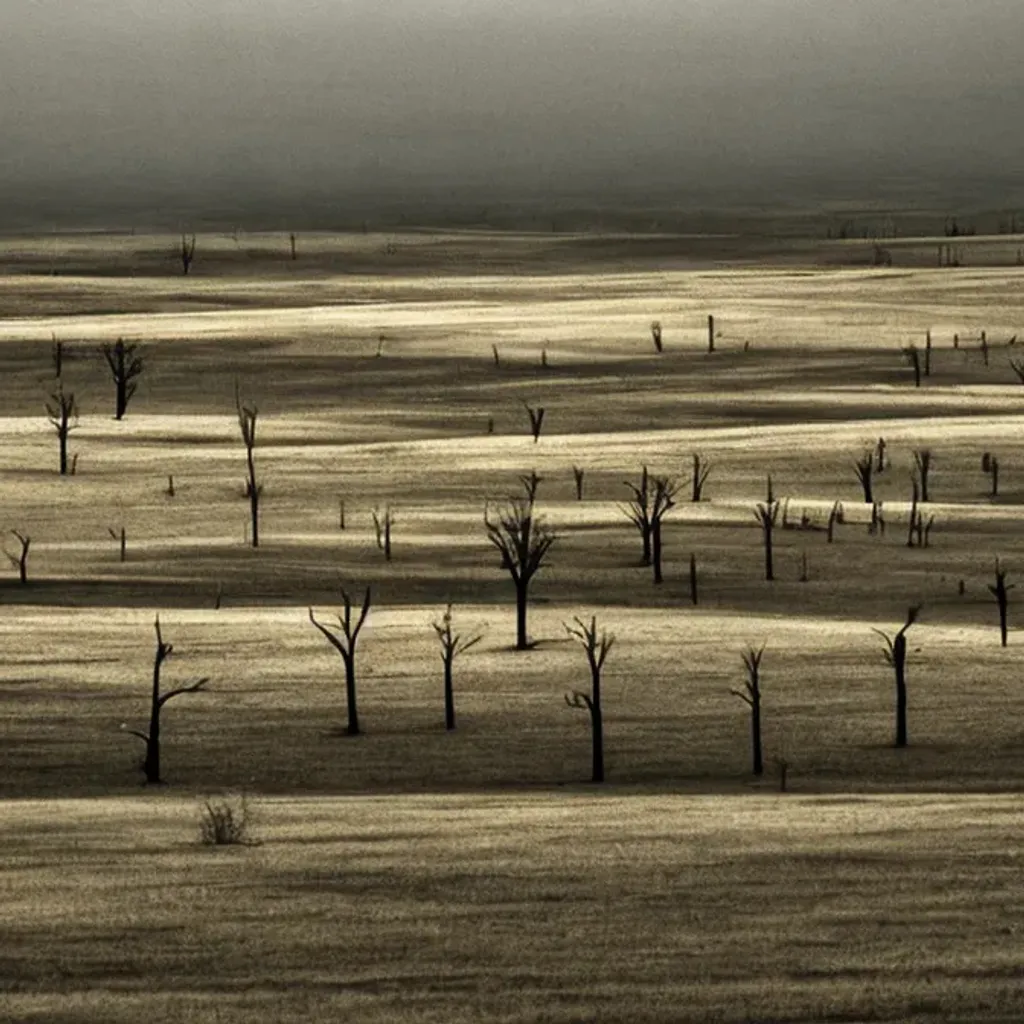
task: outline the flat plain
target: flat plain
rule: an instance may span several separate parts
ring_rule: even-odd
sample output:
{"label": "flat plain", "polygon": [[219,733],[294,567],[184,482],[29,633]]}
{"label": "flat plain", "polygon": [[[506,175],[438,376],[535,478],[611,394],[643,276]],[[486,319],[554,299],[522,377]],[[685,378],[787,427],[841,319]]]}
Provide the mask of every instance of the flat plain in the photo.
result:
{"label": "flat plain", "polygon": [[[460,234],[302,235],[291,261],[287,235],[200,235],[192,274],[180,275],[173,236],[89,235],[0,241],[0,528],[32,537],[26,584],[10,570],[0,586],[0,1017],[16,1021],[485,1020],[813,1021],[1018,1020],[1024,956],[1019,854],[1024,831],[1024,660],[1012,601],[1008,647],[1002,648],[990,585],[997,557],[1013,582],[1024,559],[1024,391],[1012,366],[1024,320],[1024,271],[1003,258],[1020,240],[971,240],[963,268],[927,266],[933,240],[901,241],[892,267],[868,267],[871,245],[675,237]],[[514,651],[514,590],[485,535],[483,517],[534,471],[541,477],[535,508],[558,537],[531,589],[530,651]],[[562,697],[589,682],[585,659],[562,624],[591,614],[617,637],[603,676],[608,783],[589,786],[589,727]],[[166,707],[163,788],[142,788],[137,741],[122,729],[144,727],[156,614],[176,652],[165,667],[167,686],[209,675],[209,686]],[[374,601],[357,650],[362,737],[345,737],[342,663],[308,622],[370,585]],[[665,583],[654,586],[623,506],[644,465],[682,485],[664,528]],[[260,845],[209,850],[196,841],[201,797],[247,793]],[[79,404],[75,475],[58,476],[56,438],[45,414],[54,339],[63,343],[63,383]],[[909,747],[893,748],[893,681],[876,628],[893,633],[918,603],[922,617],[909,633]],[[438,648],[431,624],[451,601],[457,626],[484,639],[455,663],[458,728],[445,733]],[[245,460],[235,410],[235,384],[260,411],[255,458],[263,488],[260,548],[248,547]],[[765,776],[752,777],[741,652],[763,644]],[[122,422],[99,345],[121,338],[139,345],[147,366]],[[929,546],[906,545],[913,451],[932,451]],[[775,581],[765,581],[761,532],[753,516],[769,476],[789,515],[775,533]],[[873,532],[853,464],[884,436],[888,467],[874,479],[887,530]],[[395,516],[391,562],[376,547],[370,513],[390,505]],[[704,501],[687,500],[693,452],[711,460]],[[930,370],[917,387],[904,348],[923,350],[931,332]],[[997,495],[981,465],[985,452],[1001,466]],[[547,411],[536,443],[524,405]],[[690,601],[689,555],[698,561],[699,603]],[[836,500],[843,511],[830,542],[824,525]],[[715,315],[715,353],[707,352],[707,314]],[[584,498],[577,501],[572,467],[584,469]],[[651,322],[662,324],[664,352],[653,348]],[[126,529],[126,560],[109,533]]]}

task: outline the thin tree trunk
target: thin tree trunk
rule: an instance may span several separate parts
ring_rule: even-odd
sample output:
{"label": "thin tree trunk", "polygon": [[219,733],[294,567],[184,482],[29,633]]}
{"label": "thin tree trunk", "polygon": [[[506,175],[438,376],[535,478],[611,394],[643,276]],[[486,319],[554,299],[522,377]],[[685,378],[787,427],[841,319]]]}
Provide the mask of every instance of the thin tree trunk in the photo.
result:
{"label": "thin tree trunk", "polygon": [[345,660],[346,689],[347,711],[348,718],[347,731],[348,735],[360,735],[357,707],[356,682],[354,655],[353,650]]}
{"label": "thin tree trunk", "polygon": [[528,649],[527,628],[527,586],[519,583],[516,594],[517,614],[516,649],[523,650]]}
{"label": "thin tree trunk", "polygon": [[758,697],[751,705],[752,723],[752,738],[753,772],[754,776],[761,776],[763,772],[762,743],[761,730],[760,701]]}
{"label": "thin tree trunk", "polygon": [[1008,610],[1006,597],[1004,595],[999,601],[1000,632],[1001,636],[1001,646],[1006,648],[1008,636],[1007,615]]}
{"label": "thin tree trunk", "polygon": [[604,782],[603,731],[603,727],[599,670],[595,666],[592,670],[592,704],[591,708],[592,726],[592,781],[596,783]]}
{"label": "thin tree trunk", "polygon": [[662,570],[662,563],[661,524],[659,520],[655,520],[651,526],[652,541],[653,582],[660,585],[663,581]]}
{"label": "thin tree trunk", "polygon": [[765,577],[767,581],[774,581],[773,564],[772,534],[770,530],[766,530],[764,535],[765,551]]}
{"label": "thin tree trunk", "polygon": [[446,730],[453,730],[455,727],[455,713],[453,692],[452,671],[452,661],[451,657],[445,657],[444,662],[444,688],[445,718]]}
{"label": "thin tree trunk", "polygon": [[895,666],[897,699],[896,716],[896,736],[895,745],[901,748],[907,746],[907,694],[905,678],[905,666],[902,659],[896,661]]}

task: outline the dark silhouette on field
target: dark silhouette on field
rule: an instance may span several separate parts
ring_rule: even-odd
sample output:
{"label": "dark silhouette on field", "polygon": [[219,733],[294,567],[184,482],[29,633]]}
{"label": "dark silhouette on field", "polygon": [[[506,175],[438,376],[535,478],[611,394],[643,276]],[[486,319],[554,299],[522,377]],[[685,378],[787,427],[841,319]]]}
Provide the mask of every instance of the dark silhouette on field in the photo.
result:
{"label": "dark silhouette on field", "polygon": [[100,349],[106,361],[115,385],[115,420],[121,420],[127,411],[127,407],[137,388],[137,378],[143,373],[144,365],[141,355],[136,354],[138,346],[134,344],[126,345],[121,338],[114,345],[104,344]]}
{"label": "dark silhouette on field", "polygon": [[353,624],[352,603],[347,591],[342,590],[342,596],[344,609],[343,614],[338,616],[337,626],[328,626],[321,623],[315,618],[312,608],[307,609],[310,621],[339,653],[343,661],[345,670],[347,714],[347,735],[354,736],[360,734],[357,704],[355,661],[356,644],[371,605],[371,589],[367,586],[360,613]]}
{"label": "dark silhouette on field", "polygon": [[752,771],[755,776],[763,775],[762,737],[761,730],[761,707],[760,668],[765,646],[763,645],[758,649],[751,647],[741,655],[747,674],[744,691],[733,689],[729,692],[747,703],[751,711]]}
{"label": "dark silhouette on field", "polygon": [[1008,629],[1008,611],[1009,591],[1013,589],[1015,585],[1006,583],[1006,570],[1001,568],[999,560],[995,561],[995,583],[987,587],[995,598],[998,606],[1000,625],[1001,645],[1004,649],[1007,645]]}
{"label": "dark silhouette on field", "polygon": [[255,405],[243,406],[237,382],[235,388],[235,398],[237,415],[241,436],[246,449],[247,469],[247,479],[244,486],[244,494],[249,499],[251,523],[251,546],[256,549],[259,545],[259,506],[264,486],[257,482],[254,458],[258,417],[258,410]]}
{"label": "dark silhouette on field", "polygon": [[59,475],[68,475],[68,440],[70,433],[78,427],[78,411],[74,393],[65,393],[62,381],[58,381],[57,389],[50,395],[50,401],[45,404],[49,421],[57,434],[59,445]]}
{"label": "dark silhouette on field", "polygon": [[883,654],[888,664],[894,668],[896,691],[896,723],[895,746],[899,748],[906,747],[908,743],[907,734],[907,697],[906,674],[907,645],[906,636],[908,630],[917,620],[921,608],[919,604],[908,609],[906,622],[892,638],[882,630],[874,630],[887,644]]}
{"label": "dark silhouette on field", "polygon": [[432,626],[439,640],[444,673],[444,690],[445,728],[450,731],[455,728],[455,710],[453,688],[453,664],[457,657],[474,646],[482,640],[483,634],[476,634],[470,637],[466,637],[454,632],[452,616],[452,606],[449,602],[441,619],[433,621]]}
{"label": "dark silhouette on field", "polygon": [[590,714],[592,742],[592,782],[601,783],[605,780],[603,734],[603,721],[601,699],[601,673],[605,660],[615,641],[615,637],[604,630],[598,636],[596,616],[592,616],[590,623],[586,624],[577,617],[573,620],[575,625],[565,625],[568,634],[581,645],[586,655],[591,674],[591,693],[575,690],[564,695],[568,707],[587,710]]}

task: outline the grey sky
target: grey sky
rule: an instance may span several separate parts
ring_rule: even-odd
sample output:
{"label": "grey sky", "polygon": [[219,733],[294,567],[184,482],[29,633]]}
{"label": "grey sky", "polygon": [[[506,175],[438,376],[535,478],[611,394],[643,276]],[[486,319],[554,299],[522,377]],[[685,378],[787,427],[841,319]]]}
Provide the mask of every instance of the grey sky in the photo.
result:
{"label": "grey sky", "polygon": [[182,0],[0,0],[0,187],[25,195],[35,187],[103,193],[247,188],[297,198],[306,190],[372,189],[377,184],[417,188],[492,185],[499,191],[643,190],[649,185],[699,185],[711,178],[751,182],[787,174],[876,178],[889,173],[946,177],[1017,174],[1024,156],[1020,116],[1024,108],[1024,3],[1019,0],[391,0]]}

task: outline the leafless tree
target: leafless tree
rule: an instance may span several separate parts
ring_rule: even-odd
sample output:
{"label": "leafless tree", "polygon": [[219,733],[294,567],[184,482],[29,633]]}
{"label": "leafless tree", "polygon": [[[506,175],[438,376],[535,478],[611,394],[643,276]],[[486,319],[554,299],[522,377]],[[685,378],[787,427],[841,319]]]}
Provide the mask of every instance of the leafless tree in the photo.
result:
{"label": "leafless tree", "polygon": [[632,498],[622,510],[634,524],[641,535],[642,547],[641,565],[648,567],[651,563],[651,498],[648,469],[645,464],[642,469],[639,487],[628,481],[624,482],[633,494]]}
{"label": "leafless tree", "polygon": [[146,752],[142,766],[147,784],[158,784],[162,783],[160,755],[161,722],[160,718],[163,707],[171,700],[183,694],[198,692],[204,688],[209,680],[205,677],[192,684],[161,693],[161,667],[174,651],[173,645],[163,642],[158,615],[155,620],[156,642],[150,708],[149,732],[125,729],[128,733],[141,739],[146,744]]}
{"label": "leafless tree", "polygon": [[136,392],[137,386],[136,379],[142,374],[144,366],[142,356],[136,354],[138,346],[134,344],[126,345],[120,337],[114,345],[106,343],[101,346],[101,351],[106,361],[115,385],[115,420],[121,420],[125,414],[129,402]]}
{"label": "leafless tree", "polygon": [[903,353],[905,361],[913,368],[915,380],[915,387],[921,387],[921,366],[919,352],[915,343],[911,343],[907,346],[903,348]]}
{"label": "leafless tree", "polygon": [[916,473],[920,484],[920,501],[927,504],[930,500],[928,487],[929,475],[933,465],[933,456],[930,449],[916,449],[913,454]]}
{"label": "leafless tree", "polygon": [[18,569],[20,583],[24,585],[28,583],[27,572],[27,562],[32,538],[14,529],[10,533],[19,541],[20,550],[17,554],[13,554],[4,547],[4,553],[11,565]]}
{"label": "leafless tree", "polygon": [[251,546],[256,549],[259,545],[259,505],[264,486],[257,481],[254,459],[258,418],[258,410],[255,405],[247,406],[242,403],[237,381],[235,387],[235,396],[237,415],[241,436],[246,449],[247,469],[247,479],[245,483],[244,492],[250,503],[251,531]]}
{"label": "leafless tree", "polygon": [[763,766],[761,724],[760,668],[765,646],[763,645],[758,649],[751,647],[741,654],[746,671],[746,678],[744,690],[730,689],[730,693],[747,703],[751,711],[752,769],[754,776],[763,775]]}
{"label": "leafless tree", "polygon": [[445,726],[448,731],[455,729],[455,710],[453,690],[453,665],[456,657],[468,650],[481,641],[483,635],[463,636],[454,631],[452,616],[452,605],[449,603],[443,616],[431,624],[439,640],[444,673],[444,692]]}
{"label": "leafless tree", "polygon": [[887,443],[883,437],[879,437],[875,447],[876,455],[877,459],[875,468],[876,472],[880,473],[884,471],[886,467],[886,462],[885,458]]}
{"label": "leafless tree", "polygon": [[926,331],[924,367],[924,376],[929,377],[931,373],[932,337],[930,329]]}
{"label": "leafless tree", "polygon": [[844,515],[842,503],[836,500],[831,507],[827,521],[826,528],[827,542],[831,544],[834,539],[834,531],[836,524],[844,522]]}
{"label": "leafless tree", "polygon": [[712,468],[710,462],[703,460],[699,453],[692,453],[692,474],[691,501],[696,503],[701,501],[705,484]]}
{"label": "leafless tree", "polygon": [[373,509],[371,514],[375,531],[376,543],[379,550],[383,551],[386,561],[390,562],[392,557],[391,532],[394,521],[394,516],[390,505],[386,505],[383,514],[377,508]]}
{"label": "leafless tree", "polygon": [[492,344],[492,354],[495,367],[500,369],[501,363],[500,354],[496,344]]}
{"label": "leafless tree", "polygon": [[355,655],[357,641],[371,605],[371,589],[367,586],[360,612],[354,622],[352,602],[347,592],[342,589],[343,614],[339,614],[337,624],[325,625],[317,620],[311,607],[308,611],[310,621],[339,653],[344,664],[346,684],[347,724],[346,734],[353,736],[360,734],[357,706]]}
{"label": "leafless tree", "polygon": [[999,613],[1000,625],[1001,645],[1004,649],[1007,645],[1008,627],[1008,607],[1009,591],[1013,589],[1015,585],[1006,583],[1006,570],[1001,568],[999,560],[995,561],[995,583],[988,587],[996,600]]}
{"label": "leafless tree", "polygon": [[674,498],[678,489],[678,484],[674,479],[667,477],[654,477],[653,482],[653,494],[650,515],[651,539],[651,549],[653,569],[653,583],[658,584],[663,583],[662,568],[662,524],[664,517],[674,506]]}
{"label": "leafless tree", "polygon": [[754,515],[762,530],[765,553],[765,580],[774,581],[773,560],[773,532],[777,522],[780,506],[778,501],[773,500],[766,503],[758,503],[755,508]]}
{"label": "leafless tree", "polygon": [[541,433],[545,411],[544,407],[534,408],[524,403],[530,422],[531,432],[535,443],[539,442],[539,437]]}
{"label": "leafless tree", "polygon": [[516,650],[528,650],[527,619],[528,591],[531,580],[543,566],[556,537],[543,520],[535,515],[533,504],[524,498],[511,498],[498,513],[496,519],[491,518],[489,510],[485,508],[484,522],[488,540],[500,554],[502,568],[508,572],[515,586],[517,611],[516,630]]}
{"label": "leafless tree", "polygon": [[345,502],[343,498],[339,498],[339,530],[344,531],[346,528]]}
{"label": "leafless tree", "polygon": [[519,476],[519,481],[523,487],[526,498],[531,505],[535,502],[539,484],[543,479],[537,474],[536,470],[531,470],[530,473]]}
{"label": "leafless tree", "polygon": [[112,528],[108,528],[108,532],[112,539],[119,543],[120,562],[124,563],[126,560],[127,547],[126,546],[126,529],[123,524],[119,530]]}
{"label": "leafless tree", "polygon": [[164,493],[169,497],[174,498],[176,491],[175,493],[174,479],[172,474],[168,474],[168,485]]}
{"label": "leafless tree", "polygon": [[586,655],[591,674],[591,690],[589,694],[578,689],[564,695],[568,707],[588,710],[591,721],[592,749],[592,782],[603,783],[605,776],[604,766],[603,723],[601,697],[601,673],[607,656],[615,642],[615,637],[604,630],[598,635],[596,615],[592,617],[588,625],[576,616],[573,625],[565,624],[566,632],[581,645]]}
{"label": "leafless tree", "polygon": [[583,501],[583,491],[585,471],[584,467],[575,465],[572,467],[575,484],[576,500]]}
{"label": "leafless tree", "polygon": [[979,346],[983,360],[983,364],[987,367],[989,364],[989,344],[987,338],[987,333],[983,330],[980,335],[980,342]]}
{"label": "leafless tree", "polygon": [[50,401],[45,404],[49,421],[56,431],[59,443],[59,475],[68,475],[68,436],[78,425],[78,413],[74,393],[65,393],[62,381],[58,380],[57,390],[50,395]]}
{"label": "leafless tree", "polygon": [[993,499],[998,496],[999,474],[999,462],[998,457],[989,452],[984,452],[981,465],[982,471],[990,476],[990,495]]}
{"label": "leafless tree", "polygon": [[184,233],[181,235],[180,250],[180,257],[182,265],[183,275],[187,276],[190,270],[195,257],[196,241],[196,236],[193,234],[189,240]]}
{"label": "leafless tree", "polygon": [[707,318],[707,329],[708,351],[710,353],[714,353],[715,349],[715,320],[714,316],[709,314]]}
{"label": "leafless tree", "polygon": [[653,343],[657,353],[660,354],[663,352],[662,327],[660,321],[653,321],[650,326]]}
{"label": "leafless tree", "polygon": [[873,452],[869,451],[855,462],[855,471],[863,491],[865,503],[873,503],[873,488],[874,456]]}
{"label": "leafless tree", "polygon": [[695,607],[698,603],[698,584],[697,563],[695,553],[691,553],[689,561],[689,579],[691,602]]}
{"label": "leafless tree", "polygon": [[910,627],[916,622],[921,609],[920,605],[908,608],[906,622],[893,637],[881,630],[873,630],[884,640],[886,647],[883,653],[888,664],[894,668],[896,691],[896,730],[895,745],[902,748],[907,746],[907,702],[906,669],[907,647],[906,634]]}
{"label": "leafless tree", "polygon": [[291,232],[289,236],[291,257],[292,261],[297,260],[297,237],[295,232]]}
{"label": "leafless tree", "polygon": [[55,333],[52,334],[51,357],[54,372],[53,375],[55,379],[60,379],[62,375],[63,361],[63,342],[58,340]]}

